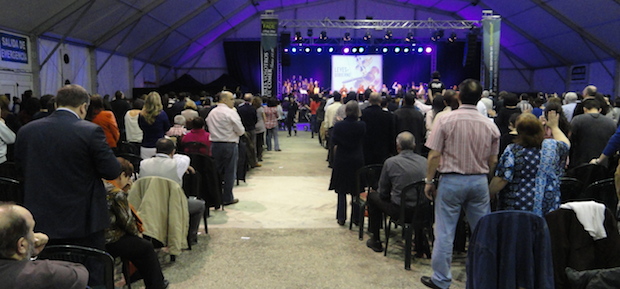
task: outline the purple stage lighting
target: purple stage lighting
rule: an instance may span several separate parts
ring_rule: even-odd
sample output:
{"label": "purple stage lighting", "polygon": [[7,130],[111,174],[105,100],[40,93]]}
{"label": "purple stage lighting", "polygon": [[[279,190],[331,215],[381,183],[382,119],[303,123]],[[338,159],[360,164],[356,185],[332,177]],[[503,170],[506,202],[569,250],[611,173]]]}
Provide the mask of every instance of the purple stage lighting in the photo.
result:
{"label": "purple stage lighting", "polygon": [[387,53],[388,52],[388,48],[386,47],[385,46],[382,50],[383,53]]}
{"label": "purple stage lighting", "polygon": [[323,49],[320,47],[319,47],[315,50],[319,53],[321,53]]}
{"label": "purple stage lighting", "polygon": [[410,49],[407,47],[406,46],[403,50],[404,53],[409,53]]}
{"label": "purple stage lighting", "polygon": [[399,53],[401,49],[400,47],[395,47],[394,50],[395,53]]}
{"label": "purple stage lighting", "polygon": [[429,54],[433,51],[432,47],[428,46],[430,47],[426,47],[425,51],[428,55]]}
{"label": "purple stage lighting", "polygon": [[350,49],[347,47],[346,46],[343,50],[344,53],[347,54],[349,53]]}
{"label": "purple stage lighting", "polygon": [[292,49],[291,47],[291,52],[294,53],[298,52],[297,51],[297,48],[293,47]]}
{"label": "purple stage lighting", "polygon": [[287,48],[285,48],[284,51],[286,53],[290,50]]}
{"label": "purple stage lighting", "polygon": [[418,47],[417,52],[419,53],[423,53],[424,49],[423,47]]}
{"label": "purple stage lighting", "polygon": [[333,47],[329,47],[328,52],[331,53],[335,50],[334,49]]}
{"label": "purple stage lighting", "polygon": [[357,48],[355,47],[354,46],[351,50],[352,53],[357,53]]}
{"label": "purple stage lighting", "polygon": [[359,49],[359,53],[363,53],[365,49],[363,48],[365,47],[360,47]]}
{"label": "purple stage lighting", "polygon": [[306,47],[304,51],[307,53],[310,53],[311,49],[308,47]]}

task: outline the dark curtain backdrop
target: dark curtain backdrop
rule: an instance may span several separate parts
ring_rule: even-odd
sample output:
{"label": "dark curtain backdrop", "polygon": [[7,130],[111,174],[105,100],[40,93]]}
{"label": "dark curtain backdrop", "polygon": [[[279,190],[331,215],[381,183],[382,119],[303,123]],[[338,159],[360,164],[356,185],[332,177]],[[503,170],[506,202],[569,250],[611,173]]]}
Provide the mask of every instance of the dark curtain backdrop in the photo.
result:
{"label": "dark curtain backdrop", "polygon": [[464,67],[463,62],[466,42],[457,42],[453,43],[439,42],[437,48],[437,69],[440,73],[442,82],[448,87],[459,84],[464,80],[468,78],[476,79],[480,80],[481,48],[480,44],[476,45],[476,50],[475,57],[470,62],[470,64]]}
{"label": "dark curtain backdrop", "polygon": [[[230,76],[240,82],[242,86],[242,92],[261,93],[261,69],[260,46],[260,41],[224,41],[224,51],[228,69]],[[234,90],[236,88],[230,88]]]}

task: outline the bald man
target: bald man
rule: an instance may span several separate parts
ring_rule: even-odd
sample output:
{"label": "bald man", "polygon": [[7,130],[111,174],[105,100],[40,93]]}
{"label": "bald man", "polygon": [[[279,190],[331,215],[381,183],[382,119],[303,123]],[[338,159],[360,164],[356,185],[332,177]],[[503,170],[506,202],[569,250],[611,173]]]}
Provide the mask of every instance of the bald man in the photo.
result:
{"label": "bald man", "polygon": [[1,287],[6,289],[29,288],[51,289],[56,288],[81,289],[85,288],[88,280],[88,272],[85,267],[80,264],[62,261],[44,260],[30,261],[31,257],[39,254],[50,239],[44,233],[34,233],[35,222],[32,214],[26,208],[12,204],[0,204],[0,281]]}

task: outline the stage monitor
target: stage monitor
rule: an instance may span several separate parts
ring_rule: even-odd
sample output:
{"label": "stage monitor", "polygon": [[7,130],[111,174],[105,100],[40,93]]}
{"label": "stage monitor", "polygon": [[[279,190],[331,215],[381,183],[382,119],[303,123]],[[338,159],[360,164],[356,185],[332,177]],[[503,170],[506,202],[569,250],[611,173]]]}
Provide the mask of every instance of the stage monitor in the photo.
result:
{"label": "stage monitor", "polygon": [[381,89],[383,82],[383,55],[331,55],[332,65],[332,90],[339,91],[344,86],[350,91],[357,91],[362,85],[365,89],[372,85],[377,90]]}

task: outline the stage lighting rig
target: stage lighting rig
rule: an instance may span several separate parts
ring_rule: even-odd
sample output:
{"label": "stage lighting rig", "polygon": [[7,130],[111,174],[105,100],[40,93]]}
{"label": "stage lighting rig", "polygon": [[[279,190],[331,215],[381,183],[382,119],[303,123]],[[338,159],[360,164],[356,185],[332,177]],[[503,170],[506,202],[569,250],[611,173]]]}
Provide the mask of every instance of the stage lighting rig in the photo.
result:
{"label": "stage lighting rig", "polygon": [[351,38],[351,34],[348,32],[347,32],[344,34],[343,41],[348,42],[352,40]]}
{"label": "stage lighting rig", "polygon": [[392,39],[393,35],[392,30],[387,30],[385,36],[383,37],[387,40],[388,40]]}
{"label": "stage lighting rig", "polygon": [[323,41],[326,41],[328,39],[326,31],[321,31],[319,35],[319,39]]}
{"label": "stage lighting rig", "polygon": [[457,36],[458,35],[454,32],[453,32],[449,35],[451,36],[447,39],[449,43],[453,43],[456,42]]}
{"label": "stage lighting rig", "polygon": [[444,35],[444,30],[441,29],[436,31],[432,34],[431,39],[433,41],[437,41],[443,37]]}
{"label": "stage lighting rig", "polygon": [[372,38],[372,34],[370,32],[366,32],[363,38],[366,41],[370,41]]}
{"label": "stage lighting rig", "polygon": [[313,35],[313,31],[310,27],[307,31],[307,35],[308,37],[312,37]]}
{"label": "stage lighting rig", "polygon": [[410,42],[414,42],[415,40],[412,32],[409,32],[406,37],[405,40],[405,42],[410,43]]}
{"label": "stage lighting rig", "polygon": [[295,31],[295,37],[294,39],[296,43],[301,43],[303,42],[303,38],[301,32],[297,31],[296,33]]}

